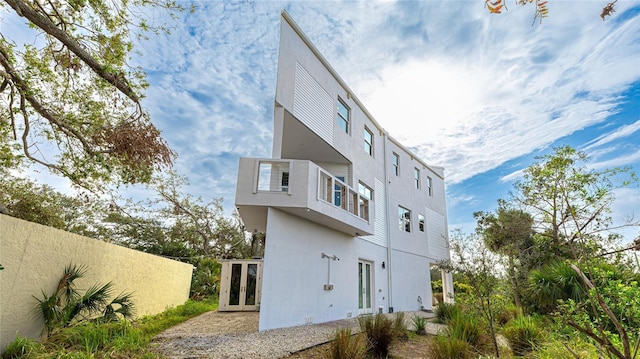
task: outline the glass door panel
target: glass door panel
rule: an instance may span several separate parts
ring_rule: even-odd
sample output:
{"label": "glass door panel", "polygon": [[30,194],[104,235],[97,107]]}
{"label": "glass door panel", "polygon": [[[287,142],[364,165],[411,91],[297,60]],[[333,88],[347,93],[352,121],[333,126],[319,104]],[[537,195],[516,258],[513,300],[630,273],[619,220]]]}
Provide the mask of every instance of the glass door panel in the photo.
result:
{"label": "glass door panel", "polygon": [[245,299],[244,304],[252,306],[256,304],[257,274],[258,268],[258,264],[248,264],[247,269],[245,289]]}
{"label": "glass door panel", "polygon": [[240,305],[241,291],[242,285],[241,287],[242,280],[241,282],[242,272],[242,264],[235,263],[237,264],[232,264],[230,283],[229,305]]}
{"label": "glass door panel", "polygon": [[358,266],[358,282],[359,296],[358,301],[360,314],[365,314],[372,313],[372,281],[373,277],[372,272],[372,263],[364,261],[359,261]]}

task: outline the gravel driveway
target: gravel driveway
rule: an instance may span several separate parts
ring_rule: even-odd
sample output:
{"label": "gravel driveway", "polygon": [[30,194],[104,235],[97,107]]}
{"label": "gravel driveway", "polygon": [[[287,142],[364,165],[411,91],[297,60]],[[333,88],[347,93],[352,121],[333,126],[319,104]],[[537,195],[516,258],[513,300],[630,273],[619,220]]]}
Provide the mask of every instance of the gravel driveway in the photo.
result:
{"label": "gravel driveway", "polygon": [[[348,327],[357,328],[357,323],[355,319],[348,319],[325,323],[270,330],[258,332],[258,312],[220,312],[214,311],[205,313],[167,330],[154,338],[154,346],[157,351],[170,358],[278,358],[283,358],[295,352],[328,342],[338,328]],[[425,316],[433,316],[429,313],[419,312],[409,312],[404,316],[408,321],[415,314]],[[430,326],[430,331],[437,331],[439,328]]]}

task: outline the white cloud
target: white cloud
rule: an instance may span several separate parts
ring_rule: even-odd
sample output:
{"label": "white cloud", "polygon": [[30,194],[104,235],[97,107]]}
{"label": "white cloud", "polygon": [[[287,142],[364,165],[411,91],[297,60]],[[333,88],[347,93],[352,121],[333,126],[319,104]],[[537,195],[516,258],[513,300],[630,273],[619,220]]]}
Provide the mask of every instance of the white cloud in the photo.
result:
{"label": "white cloud", "polygon": [[588,151],[594,148],[607,144],[611,142],[631,135],[640,130],[640,119],[634,123],[629,125],[620,127],[617,129],[611,132],[601,136],[587,143],[583,150]]}

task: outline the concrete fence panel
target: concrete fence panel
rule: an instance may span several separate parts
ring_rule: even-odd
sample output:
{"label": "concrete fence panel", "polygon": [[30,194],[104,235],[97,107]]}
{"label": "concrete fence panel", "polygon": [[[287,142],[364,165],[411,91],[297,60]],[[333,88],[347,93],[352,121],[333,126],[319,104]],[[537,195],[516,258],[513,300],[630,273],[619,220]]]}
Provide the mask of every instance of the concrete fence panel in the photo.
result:
{"label": "concrete fence panel", "polygon": [[114,285],[113,296],[125,292],[133,292],[133,300],[136,310],[136,317],[159,313],[170,307],[183,304],[188,298],[193,267],[187,264],[59,230],[0,214],[0,263],[4,268],[0,273],[0,352],[19,334],[25,337],[37,338],[41,335],[44,322],[38,318],[34,309],[37,303],[35,296],[42,299],[42,289],[49,295],[54,292],[66,266],[70,264],[87,266],[86,276],[74,282],[82,292],[97,283],[104,284],[112,281]]}

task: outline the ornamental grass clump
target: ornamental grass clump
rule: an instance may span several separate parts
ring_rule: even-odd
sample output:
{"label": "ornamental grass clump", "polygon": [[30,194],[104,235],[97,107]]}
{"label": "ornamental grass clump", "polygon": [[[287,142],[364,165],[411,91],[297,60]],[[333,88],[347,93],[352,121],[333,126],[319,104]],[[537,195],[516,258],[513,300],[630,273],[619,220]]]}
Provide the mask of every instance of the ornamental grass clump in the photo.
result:
{"label": "ornamental grass clump", "polygon": [[419,335],[423,335],[426,334],[426,327],[427,319],[424,317],[418,315],[414,315],[412,319],[413,329],[414,332]]}
{"label": "ornamental grass clump", "polygon": [[437,305],[435,312],[436,317],[439,323],[445,324],[451,319],[456,316],[460,313],[460,309],[454,304],[442,302]]}
{"label": "ornamental grass clump", "polygon": [[515,319],[506,324],[503,330],[503,334],[508,341],[515,355],[520,356],[528,355],[532,350],[543,341],[543,331],[539,328],[537,320],[529,316],[522,316]]}
{"label": "ornamental grass clump", "polygon": [[378,314],[376,315],[367,315],[358,317],[358,321],[361,331],[366,335],[369,352],[375,357],[380,358],[387,358],[391,345],[397,338],[393,320],[388,319],[384,314]]}
{"label": "ornamental grass clump", "polygon": [[336,331],[332,342],[330,343],[329,350],[326,354],[325,358],[330,359],[364,359],[367,351],[367,347],[362,335],[352,335],[352,332],[350,328],[344,328]]}

